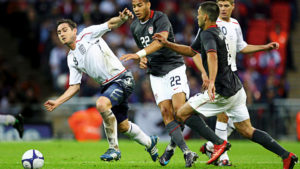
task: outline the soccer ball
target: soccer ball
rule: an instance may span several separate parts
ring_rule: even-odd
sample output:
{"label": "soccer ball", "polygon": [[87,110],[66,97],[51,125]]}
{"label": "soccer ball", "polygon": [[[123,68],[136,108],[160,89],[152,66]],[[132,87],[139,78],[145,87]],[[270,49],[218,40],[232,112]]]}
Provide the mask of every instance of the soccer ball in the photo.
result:
{"label": "soccer ball", "polygon": [[22,164],[24,168],[25,169],[41,169],[43,167],[44,163],[44,158],[42,154],[42,153],[37,150],[33,149],[27,151],[23,154],[22,159]]}

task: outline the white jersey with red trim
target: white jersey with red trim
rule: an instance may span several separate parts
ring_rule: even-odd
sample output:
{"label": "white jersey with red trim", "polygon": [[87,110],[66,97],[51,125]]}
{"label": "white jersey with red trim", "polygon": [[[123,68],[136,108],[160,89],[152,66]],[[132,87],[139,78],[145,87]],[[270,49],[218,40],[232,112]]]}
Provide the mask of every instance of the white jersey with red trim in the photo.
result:
{"label": "white jersey with red trim", "polygon": [[216,23],[222,32],[225,36],[227,40],[229,47],[229,52],[231,56],[231,67],[232,71],[237,71],[236,60],[236,54],[247,46],[247,43],[244,41],[242,33],[241,28],[237,20],[231,17],[229,22],[224,21],[219,18],[218,18]]}
{"label": "white jersey with red trim", "polygon": [[125,68],[117,57],[111,50],[104,40],[102,38],[103,34],[110,30],[107,23],[103,23],[105,24],[95,25],[91,26],[84,29],[82,31],[77,37],[76,42],[76,47],[74,50],[70,50],[68,54],[68,65],[70,72],[69,85],[77,84],[81,83],[82,72],[87,74],[94,79],[97,83],[102,84],[106,83],[113,79],[117,77],[123,72],[125,71]]}

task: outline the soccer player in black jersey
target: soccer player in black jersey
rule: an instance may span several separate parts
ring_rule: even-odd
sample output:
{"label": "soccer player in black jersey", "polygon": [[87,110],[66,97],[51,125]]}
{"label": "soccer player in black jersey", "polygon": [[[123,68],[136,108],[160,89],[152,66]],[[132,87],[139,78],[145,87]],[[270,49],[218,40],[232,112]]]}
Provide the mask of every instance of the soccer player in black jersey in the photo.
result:
{"label": "soccer player in black jersey", "polygon": [[[246,94],[240,81],[236,74],[233,73],[228,63],[231,57],[228,51],[228,46],[224,36],[216,25],[216,21],[219,14],[219,6],[214,2],[203,2],[198,9],[198,24],[202,31],[198,32],[196,38],[191,47],[168,42],[164,37],[159,34],[155,34],[154,39],[158,40],[167,47],[186,56],[194,56],[198,50],[201,54],[203,66],[209,77],[209,82],[208,89],[202,93],[197,94],[189,99],[177,112],[176,116],[192,129],[197,131],[201,135],[208,139],[216,138],[214,134],[209,129],[201,117],[196,113],[200,113],[207,117],[216,115],[225,111],[229,117],[231,117],[238,132],[245,137],[261,145],[281,157],[283,161],[283,169],[289,169],[293,168],[298,159],[296,155],[286,150],[277,143],[270,135],[263,131],[254,128],[251,124],[249,114],[246,105]],[[212,158],[206,163],[210,164],[215,161],[215,154],[220,152],[213,151]],[[214,150],[215,148],[219,149],[219,145],[214,145]],[[171,133],[172,138],[176,132]],[[174,127],[173,131],[179,130]]]}
{"label": "soccer player in black jersey", "polygon": [[[133,10],[137,18],[132,23],[130,27],[132,34],[137,45],[141,50],[134,54],[128,54],[121,57],[121,60],[140,59],[140,68],[147,68],[147,71],[150,75],[150,80],[153,93],[155,97],[156,103],[160,109],[167,131],[171,132],[170,128],[174,119],[174,114],[185,102],[189,95],[189,90],[186,73],[186,68],[182,56],[171,50],[162,46],[157,40],[153,40],[152,37],[155,33],[160,33],[170,41],[174,42],[174,35],[172,27],[167,15],[161,12],[150,10],[151,4],[148,0],[132,0],[132,4]],[[181,137],[180,144],[172,141],[167,147],[164,153],[160,158],[160,164],[164,166],[168,164],[170,159],[174,153],[177,144],[183,152],[187,167],[190,167],[199,156],[195,153],[190,151],[185,142]]]}

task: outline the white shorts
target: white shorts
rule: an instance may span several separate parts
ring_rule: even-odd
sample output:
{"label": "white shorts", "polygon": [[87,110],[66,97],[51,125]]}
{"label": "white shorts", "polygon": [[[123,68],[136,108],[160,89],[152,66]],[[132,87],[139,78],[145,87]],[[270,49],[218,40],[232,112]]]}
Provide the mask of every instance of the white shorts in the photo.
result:
{"label": "white shorts", "polygon": [[202,114],[207,117],[214,116],[220,113],[224,112],[231,118],[234,123],[236,122],[240,122],[246,120],[250,118],[248,110],[246,106],[246,94],[243,87],[236,94],[228,98],[229,97],[224,97],[217,94],[215,96],[215,100],[212,102],[210,102],[209,97],[207,91],[203,93],[199,93],[189,99],[188,102],[192,108],[194,108],[197,112]]}
{"label": "white shorts", "polygon": [[167,74],[161,77],[150,75],[150,78],[151,86],[156,102],[157,105],[161,102],[165,100],[171,100],[173,95],[177,93],[184,92],[186,95],[187,100],[189,98],[189,94],[190,92],[187,80],[186,71],[186,67],[187,66],[183,65],[179,67],[174,69]]}

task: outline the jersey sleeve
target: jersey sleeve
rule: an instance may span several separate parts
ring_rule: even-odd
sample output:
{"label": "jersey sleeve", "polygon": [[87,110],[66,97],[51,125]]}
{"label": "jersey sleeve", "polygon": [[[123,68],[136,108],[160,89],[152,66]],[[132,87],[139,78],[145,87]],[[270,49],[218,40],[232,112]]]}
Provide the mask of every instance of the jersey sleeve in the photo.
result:
{"label": "jersey sleeve", "polygon": [[200,37],[201,29],[199,29],[195,38],[191,45],[192,50],[200,54],[201,52],[201,38]]}
{"label": "jersey sleeve", "polygon": [[167,15],[164,14],[156,20],[154,25],[156,29],[155,28],[155,33],[163,32],[165,31],[170,32],[171,26],[171,24],[167,16]]}
{"label": "jersey sleeve", "polygon": [[83,34],[91,33],[93,38],[99,37],[103,36],[106,32],[110,31],[112,29],[109,29],[108,24],[108,22],[106,22],[104,23],[99,25],[95,25],[91,26],[88,27],[83,30]]}
{"label": "jersey sleeve", "polygon": [[244,41],[240,25],[238,25],[236,30],[237,30],[236,34],[237,32],[237,52],[239,52],[245,48],[248,44]]}
{"label": "jersey sleeve", "polygon": [[80,84],[81,82],[82,76],[82,72],[81,72],[77,69],[75,67],[70,58],[69,56],[68,59],[69,74],[70,72],[69,77],[69,85]]}
{"label": "jersey sleeve", "polygon": [[216,38],[212,35],[213,34],[207,31],[205,31],[200,34],[201,38],[201,39],[203,42],[203,46],[206,53],[209,52],[217,52],[217,47]]}

